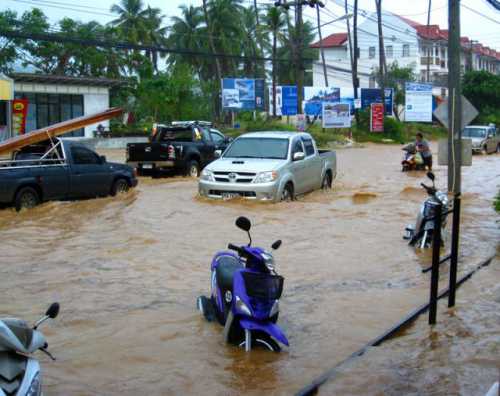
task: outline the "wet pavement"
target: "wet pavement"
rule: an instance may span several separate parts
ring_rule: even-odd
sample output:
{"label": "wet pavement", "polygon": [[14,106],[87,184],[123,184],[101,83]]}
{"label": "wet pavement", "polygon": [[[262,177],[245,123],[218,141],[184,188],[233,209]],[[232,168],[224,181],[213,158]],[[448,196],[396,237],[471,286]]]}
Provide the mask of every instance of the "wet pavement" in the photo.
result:
{"label": "wet pavement", "polygon": [[[216,202],[197,198],[197,182],[183,178],[141,178],[138,188],[124,196],[76,202],[52,202],[19,214],[10,209],[0,211],[0,258],[0,285],[4,296],[0,316],[17,316],[34,321],[52,300],[61,302],[61,316],[42,328],[57,359],[55,363],[41,356],[46,395],[183,394],[237,395],[291,394],[385,330],[428,298],[429,275],[420,273],[430,262],[430,252],[415,252],[401,238],[405,225],[412,222],[426,193],[418,186],[425,179],[422,173],[400,173],[400,147],[371,145],[360,149],[347,149],[338,151],[339,175],[331,192],[313,192],[292,203],[264,204],[241,201]],[[253,222],[254,244],[268,246],[276,239],[284,240],[276,255],[278,272],[286,278],[279,322],[288,336],[291,346],[278,355],[256,350],[249,353],[223,344],[221,327],[204,321],[195,308],[196,297],[209,291],[209,268],[212,255],[229,243],[246,243],[246,236],[233,225],[236,216],[247,215]],[[500,229],[491,205],[500,183],[500,155],[474,157],[474,166],[464,169],[461,274],[496,251],[500,238]],[[483,304],[473,320],[478,341],[489,324],[496,305]],[[428,326],[414,326],[415,341],[424,350],[430,338]],[[446,168],[436,168],[438,186],[446,186]],[[363,381],[353,384],[353,393],[370,393]],[[499,273],[484,269],[487,279],[499,283]],[[448,265],[442,265],[441,287],[446,286]],[[123,159],[121,151],[106,152],[108,159]],[[473,386],[476,376],[464,369],[464,374]],[[388,366],[387,371],[397,375],[398,365]],[[486,361],[483,369],[491,370],[491,361]],[[500,338],[500,328],[492,329]]]}

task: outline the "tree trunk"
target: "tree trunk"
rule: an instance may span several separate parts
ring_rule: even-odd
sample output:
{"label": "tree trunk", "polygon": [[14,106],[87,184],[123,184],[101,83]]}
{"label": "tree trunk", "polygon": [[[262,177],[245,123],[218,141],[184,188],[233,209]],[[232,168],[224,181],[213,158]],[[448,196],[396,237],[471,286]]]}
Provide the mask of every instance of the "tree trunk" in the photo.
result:
{"label": "tree trunk", "polygon": [[272,59],[272,92],[273,102],[272,113],[273,117],[276,117],[276,63],[277,41],[277,31],[273,31],[273,38]]}
{"label": "tree trunk", "polygon": [[385,110],[385,76],[386,72],[385,57],[385,52],[383,35],[382,26],[382,10],[381,12],[382,4],[382,0],[375,0],[377,13],[378,34],[379,42],[379,79],[381,94],[382,103]]}
{"label": "tree trunk", "polygon": [[320,50],[322,61],[324,77],[325,82],[325,86],[328,87],[328,78],[326,65],[324,52],[322,36],[321,28],[319,3],[316,3],[317,19],[318,32],[319,36]]}
{"label": "tree trunk", "polygon": [[[432,1],[430,0],[429,0],[427,18],[427,29],[426,27],[427,36],[429,36],[430,14],[431,16],[431,5]],[[430,80],[430,56],[428,56],[427,59],[426,71],[427,81],[428,83]],[[434,48],[432,48],[432,51],[434,51]]]}
{"label": "tree trunk", "polygon": [[[207,4],[207,0],[203,0],[203,8],[205,23],[207,27],[208,35],[208,39],[210,47],[212,54],[216,54],[215,47],[213,40],[211,25],[208,14]],[[215,57],[216,74],[217,82],[220,87],[221,81],[221,77],[222,75],[220,61],[218,57]],[[214,100],[215,107],[216,111],[216,117],[219,118],[220,112],[219,95],[216,94]],[[219,92],[219,89],[214,92]]]}
{"label": "tree trunk", "polygon": [[304,71],[302,55],[303,51],[303,43],[302,38],[303,30],[302,7],[302,2],[299,0],[295,0],[296,22],[295,27],[296,31],[295,38],[295,52],[296,56],[295,61],[295,73],[297,88],[297,98],[298,106],[297,113],[302,115],[303,111],[302,109],[303,93]]}

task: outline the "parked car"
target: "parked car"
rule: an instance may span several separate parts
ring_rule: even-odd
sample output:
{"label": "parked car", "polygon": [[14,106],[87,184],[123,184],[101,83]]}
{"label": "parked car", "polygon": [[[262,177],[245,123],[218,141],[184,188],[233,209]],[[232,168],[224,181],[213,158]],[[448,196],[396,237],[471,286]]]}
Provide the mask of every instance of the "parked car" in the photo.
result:
{"label": "parked car", "polygon": [[478,153],[483,152],[488,154],[497,152],[500,153],[500,133],[492,123],[488,126],[466,126],[462,132],[462,138],[467,138],[472,140],[472,151]]}
{"label": "parked car", "polygon": [[11,159],[0,161],[0,204],[13,204],[17,210],[33,207],[44,201],[89,198],[112,195],[128,191],[130,187],[134,187],[138,184],[134,169],[127,165],[107,162],[105,157],[99,155],[85,146],[72,141],[57,138],[53,143],[49,142],[25,147],[21,150],[15,153]]}
{"label": "parked car", "polygon": [[149,143],[128,143],[127,148],[127,163],[137,169],[139,174],[143,174],[146,169],[155,173],[161,170],[171,170],[182,173],[187,176],[198,177],[201,169],[220,155],[230,142],[232,138],[227,138],[219,131],[212,127],[210,123],[194,121],[187,122],[175,122],[169,125],[155,124],[153,128],[153,134]]}
{"label": "parked car", "polygon": [[241,197],[266,201],[272,201],[291,200],[297,195],[321,188],[330,188],[336,175],[336,152],[326,150],[318,150],[315,142],[309,133],[285,132],[258,132],[244,134],[233,141],[220,158],[210,164],[203,170],[199,183],[199,194],[211,198],[227,199],[235,197]]}

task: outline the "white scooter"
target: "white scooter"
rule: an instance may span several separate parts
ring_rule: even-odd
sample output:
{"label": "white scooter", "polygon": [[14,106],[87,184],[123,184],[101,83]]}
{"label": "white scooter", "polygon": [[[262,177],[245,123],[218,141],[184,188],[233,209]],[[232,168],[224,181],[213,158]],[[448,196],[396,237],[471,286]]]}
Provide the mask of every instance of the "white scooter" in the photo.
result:
{"label": "white scooter", "polygon": [[[436,208],[440,203],[442,206],[442,213],[449,211],[449,201],[446,193],[437,190],[434,183],[435,177],[432,172],[428,172],[427,176],[432,182],[434,186],[430,187],[421,182],[421,186],[425,189],[429,196],[422,204],[417,217],[415,225],[408,225],[405,230],[407,232],[403,238],[409,240],[409,245],[424,248],[432,247],[433,235],[435,228],[435,223]],[[441,236],[443,232],[446,226],[447,214],[442,216],[441,229]]]}
{"label": "white scooter", "polygon": [[42,386],[40,366],[37,360],[31,356],[39,349],[46,354],[53,360],[56,359],[47,351],[48,345],[42,333],[36,329],[48,319],[54,319],[59,314],[59,303],[52,303],[43,317],[36,322],[32,328],[23,320],[12,318],[0,318],[0,396],[40,396],[42,393],[41,385]]}

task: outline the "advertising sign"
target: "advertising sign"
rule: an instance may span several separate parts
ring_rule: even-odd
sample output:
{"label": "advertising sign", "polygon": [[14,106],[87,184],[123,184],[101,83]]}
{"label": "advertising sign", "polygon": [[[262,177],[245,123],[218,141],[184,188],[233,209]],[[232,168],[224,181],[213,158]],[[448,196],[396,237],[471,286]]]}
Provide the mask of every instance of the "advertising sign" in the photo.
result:
{"label": "advertising sign", "polygon": [[383,132],[384,130],[384,105],[381,103],[372,103],[371,105],[370,118],[370,131],[373,132]]}
{"label": "advertising sign", "polygon": [[322,122],[323,128],[347,128],[351,127],[350,103],[341,103],[323,102],[322,107]]}
{"label": "advertising sign", "polygon": [[14,135],[25,134],[26,121],[28,106],[28,99],[15,99],[12,103],[12,129]]}
{"label": "advertising sign", "polygon": [[224,110],[264,110],[264,80],[223,78],[222,83],[222,104]]}
{"label": "advertising sign", "polygon": [[[297,115],[297,86],[276,86],[276,116],[289,115]],[[272,87],[269,87],[269,114],[272,115],[273,111],[273,96]]]}
{"label": "advertising sign", "polygon": [[405,121],[410,122],[432,122],[432,85],[423,83],[406,83],[406,87],[405,94],[406,98],[405,107]]}
{"label": "advertising sign", "polygon": [[[377,88],[361,88],[361,108],[370,108],[372,103],[382,103],[381,94],[381,90]],[[392,115],[393,111],[393,88],[385,88],[385,115]]]}
{"label": "advertising sign", "polygon": [[361,107],[361,99],[355,99],[353,100],[354,108],[356,109],[360,109]]}
{"label": "advertising sign", "polygon": [[303,110],[306,115],[311,116],[317,116],[322,114],[322,104],[325,102],[340,102],[340,88],[328,87],[312,87],[304,87],[304,93]]}

